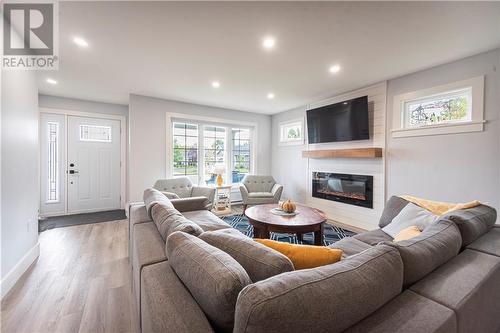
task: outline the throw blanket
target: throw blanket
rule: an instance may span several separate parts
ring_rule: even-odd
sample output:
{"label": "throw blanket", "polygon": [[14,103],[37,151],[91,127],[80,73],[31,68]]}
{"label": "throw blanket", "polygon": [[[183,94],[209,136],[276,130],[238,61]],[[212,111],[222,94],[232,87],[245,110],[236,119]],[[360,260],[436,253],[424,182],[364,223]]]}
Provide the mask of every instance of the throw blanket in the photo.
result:
{"label": "throw blanket", "polygon": [[452,203],[433,201],[415,197],[407,195],[403,195],[402,198],[419,206],[431,212],[436,215],[443,215],[449,212],[456,210],[471,208],[478,206],[481,204],[478,200],[471,201],[466,203]]}

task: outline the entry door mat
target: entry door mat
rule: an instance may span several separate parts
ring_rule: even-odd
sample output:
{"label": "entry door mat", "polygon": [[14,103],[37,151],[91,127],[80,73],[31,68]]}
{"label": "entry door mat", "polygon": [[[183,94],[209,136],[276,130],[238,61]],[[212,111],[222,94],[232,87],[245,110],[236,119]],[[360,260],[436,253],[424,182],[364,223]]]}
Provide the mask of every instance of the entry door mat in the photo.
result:
{"label": "entry door mat", "polygon": [[44,219],[39,221],[39,232],[41,232],[49,229],[80,225],[97,223],[113,221],[126,219],[125,210],[112,210],[108,211],[89,213],[71,215],[50,217]]}
{"label": "entry door mat", "polygon": [[[356,234],[355,232],[344,229],[331,224],[326,223],[324,224],[323,239],[323,245],[328,246],[346,237],[350,237]],[[242,214],[235,215],[229,216],[223,218],[225,222],[249,237],[253,237],[253,227],[249,223],[248,218]],[[297,244],[299,243],[295,234],[291,234],[271,233],[269,237],[273,240]],[[303,244],[314,245],[314,237],[313,233],[307,233],[303,235]]]}

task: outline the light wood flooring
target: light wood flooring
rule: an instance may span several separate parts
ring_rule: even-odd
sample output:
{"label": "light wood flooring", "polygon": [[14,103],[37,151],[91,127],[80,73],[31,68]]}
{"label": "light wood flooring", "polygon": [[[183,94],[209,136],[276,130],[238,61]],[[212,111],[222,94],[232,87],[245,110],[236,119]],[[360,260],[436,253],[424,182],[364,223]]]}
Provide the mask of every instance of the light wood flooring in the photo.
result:
{"label": "light wood flooring", "polygon": [[37,332],[139,332],[138,323],[133,306],[131,290],[131,279],[128,255],[128,228],[126,220],[68,227],[48,230],[40,234],[40,256],[1,302],[1,332]]}

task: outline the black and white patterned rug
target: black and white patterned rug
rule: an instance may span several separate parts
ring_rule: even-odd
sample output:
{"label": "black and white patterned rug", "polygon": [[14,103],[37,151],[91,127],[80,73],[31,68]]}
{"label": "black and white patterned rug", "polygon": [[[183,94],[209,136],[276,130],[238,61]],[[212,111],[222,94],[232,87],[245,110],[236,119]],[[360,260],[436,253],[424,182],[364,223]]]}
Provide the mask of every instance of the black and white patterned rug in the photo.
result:
{"label": "black and white patterned rug", "polygon": [[[355,233],[327,223],[325,222],[323,236],[323,244],[327,246],[343,238],[355,235]],[[248,219],[244,215],[241,214],[223,217],[223,220],[234,228],[238,230],[249,237],[253,237],[253,227],[249,223]],[[297,244],[298,241],[295,235],[291,234],[271,233],[270,238],[275,240]],[[314,244],[314,237],[313,233],[308,233],[303,235],[303,244]]]}

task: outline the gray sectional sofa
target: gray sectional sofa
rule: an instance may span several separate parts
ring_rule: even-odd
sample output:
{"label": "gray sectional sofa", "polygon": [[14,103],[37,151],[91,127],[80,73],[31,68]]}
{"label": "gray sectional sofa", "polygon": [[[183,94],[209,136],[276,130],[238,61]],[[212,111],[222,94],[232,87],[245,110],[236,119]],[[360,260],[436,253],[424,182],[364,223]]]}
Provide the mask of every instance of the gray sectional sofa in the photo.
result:
{"label": "gray sectional sofa", "polygon": [[[142,332],[399,332],[498,332],[500,328],[500,226],[495,224],[497,211],[485,205],[446,214],[415,238],[396,243],[380,229],[359,234],[330,245],[344,250],[343,259],[337,263],[312,269],[295,271],[287,257],[256,242],[235,230],[207,210],[207,199],[203,197],[169,200],[158,191],[151,189],[145,191],[144,202],[129,205],[130,249],[134,293]],[[378,225],[384,228],[408,203],[403,199],[393,196],[388,202]]]}

